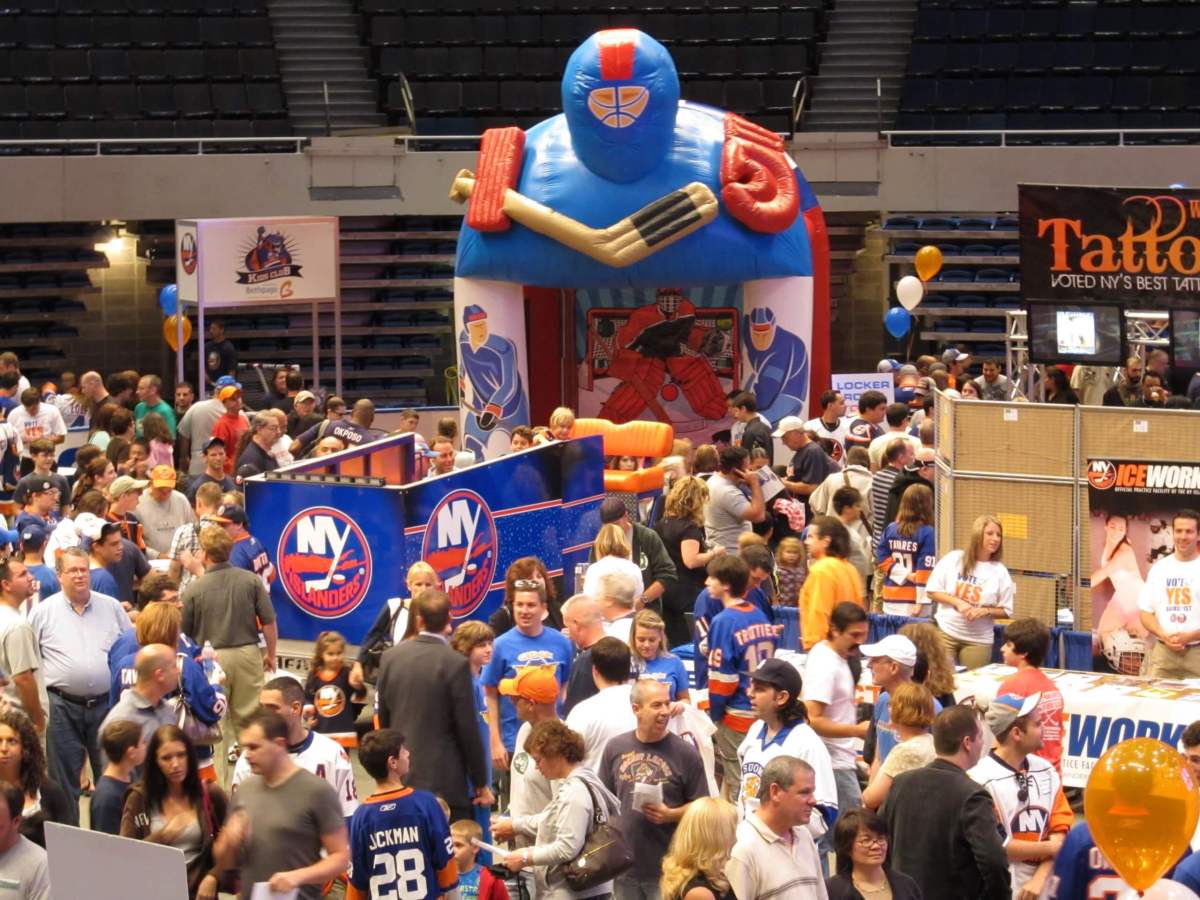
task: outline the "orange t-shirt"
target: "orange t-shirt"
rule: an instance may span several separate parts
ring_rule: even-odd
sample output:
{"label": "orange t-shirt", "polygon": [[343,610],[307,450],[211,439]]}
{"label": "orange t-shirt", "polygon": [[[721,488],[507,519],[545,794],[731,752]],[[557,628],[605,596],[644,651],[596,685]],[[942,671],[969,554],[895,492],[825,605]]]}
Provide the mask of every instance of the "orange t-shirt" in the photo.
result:
{"label": "orange t-shirt", "polygon": [[856,568],[849,562],[840,558],[827,556],[810,564],[808,574],[802,587],[799,602],[801,617],[802,645],[806,651],[828,636],[830,617],[835,607],[842,602],[853,602],[865,608],[863,581]]}

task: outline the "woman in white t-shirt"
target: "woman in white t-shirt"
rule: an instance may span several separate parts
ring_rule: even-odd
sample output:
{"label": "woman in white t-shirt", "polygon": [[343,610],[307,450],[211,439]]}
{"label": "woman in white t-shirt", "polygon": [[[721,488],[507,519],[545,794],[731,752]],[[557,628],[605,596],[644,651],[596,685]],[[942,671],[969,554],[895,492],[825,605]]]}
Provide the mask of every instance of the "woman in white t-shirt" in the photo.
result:
{"label": "woman in white t-shirt", "polygon": [[942,639],[948,654],[970,670],[990,663],[994,641],[994,619],[1013,616],[1015,586],[1006,568],[1001,562],[1003,535],[1001,522],[993,515],[982,515],[975,520],[971,539],[966,550],[955,550],[943,557],[934,568],[927,585],[926,598],[936,604],[935,620],[942,632]]}

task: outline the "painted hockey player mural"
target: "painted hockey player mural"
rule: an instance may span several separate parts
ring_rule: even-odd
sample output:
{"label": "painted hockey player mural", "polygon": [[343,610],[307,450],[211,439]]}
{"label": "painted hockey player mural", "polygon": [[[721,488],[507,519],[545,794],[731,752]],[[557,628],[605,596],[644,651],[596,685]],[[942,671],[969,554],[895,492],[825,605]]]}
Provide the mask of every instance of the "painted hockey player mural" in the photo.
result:
{"label": "painted hockey player mural", "polygon": [[[773,390],[770,415],[802,414],[815,379],[822,387],[828,378],[828,250],[821,208],[776,135],[735,114],[681,100],[677,72],[665,47],[634,29],[617,29],[595,33],[570,56],[562,83],[563,112],[524,131],[515,128],[493,129],[484,133],[476,171],[459,173],[450,196],[468,206],[458,246],[455,291],[456,318],[472,305],[486,312],[490,336],[508,339],[515,351],[515,374],[505,383],[527,385],[523,285],[586,291],[632,291],[639,296],[619,321],[596,324],[607,347],[603,368],[594,372],[605,391],[596,412],[617,422],[639,417],[672,420],[680,413],[707,423],[724,418],[724,392],[751,381],[757,390]],[[463,402],[469,419],[490,410],[497,418],[487,437],[493,443],[518,423],[519,405],[489,410],[487,400],[470,397]],[[703,309],[689,298],[700,290],[740,284],[723,311]],[[754,332],[757,314],[770,333]],[[589,414],[581,392],[577,408]]]}

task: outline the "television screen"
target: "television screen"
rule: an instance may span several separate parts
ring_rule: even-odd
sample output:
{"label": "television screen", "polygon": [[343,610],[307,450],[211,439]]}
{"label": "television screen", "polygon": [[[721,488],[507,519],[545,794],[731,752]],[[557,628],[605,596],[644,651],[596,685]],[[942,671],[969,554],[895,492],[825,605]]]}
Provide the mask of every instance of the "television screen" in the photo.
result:
{"label": "television screen", "polygon": [[1097,304],[1029,304],[1027,321],[1030,338],[1030,360],[1038,364],[1123,365],[1124,326],[1121,308],[1113,305]]}
{"label": "television screen", "polygon": [[1171,321],[1172,348],[1175,365],[1186,368],[1200,368],[1200,311],[1192,310],[1171,310]]}

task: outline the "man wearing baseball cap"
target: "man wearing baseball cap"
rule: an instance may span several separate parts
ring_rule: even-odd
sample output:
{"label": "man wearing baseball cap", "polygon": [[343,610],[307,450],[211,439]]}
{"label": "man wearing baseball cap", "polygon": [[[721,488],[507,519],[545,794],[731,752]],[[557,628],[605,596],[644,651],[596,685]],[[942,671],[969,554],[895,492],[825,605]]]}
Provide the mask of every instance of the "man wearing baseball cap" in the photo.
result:
{"label": "man wearing baseball cap", "polygon": [[231,565],[253,572],[261,577],[268,587],[275,577],[275,569],[271,563],[265,546],[248,531],[249,520],[244,508],[238,504],[224,505],[210,520],[223,526],[234,542],[229,561]]}
{"label": "man wearing baseball cap", "polygon": [[750,728],[738,749],[741,783],[738,800],[739,819],[743,819],[758,806],[762,771],[777,756],[789,756],[803,760],[813,769],[815,782],[814,797],[817,802],[808,827],[814,838],[822,836],[838,815],[837,790],[830,757],[824,743],[807,723],[806,708],[801,696],[802,682],[799,671],[790,662],[777,658],[764,659],[752,672],[748,695],[757,720]]}
{"label": "man wearing baseball cap", "polygon": [[223,492],[237,489],[236,481],[225,470],[230,448],[227,448],[223,440],[217,437],[210,437],[202,446],[204,470],[190,479],[186,492],[187,499],[194,504],[196,493],[204,483],[217,483]]}
{"label": "man wearing baseball cap", "polygon": [[[871,673],[873,683],[881,690],[874,707],[871,729],[866,739],[866,748],[874,747],[874,758],[871,764],[871,775],[882,765],[888,754],[898,743],[898,739],[890,724],[890,695],[899,685],[910,682],[917,662],[917,649],[909,638],[900,634],[891,634],[876,643],[861,645],[859,649]],[[942,705],[934,699],[934,714],[941,713]]]}
{"label": "man wearing baseball cap", "polygon": [[501,679],[497,692],[512,699],[521,724],[516,737],[510,767],[508,819],[499,820],[493,829],[494,836],[501,840],[510,840],[517,849],[534,845],[537,821],[533,817],[548,805],[552,797],[550,783],[538,769],[533,759],[525,750],[526,741],[534,726],[544,721],[557,720],[557,702],[559,687],[554,666],[531,665],[517,669],[514,677]]}
{"label": "man wearing baseball cap", "polygon": [[107,520],[121,525],[123,536],[144,553],[146,549],[144,531],[144,526],[134,513],[143,493],[150,484],[149,479],[139,479],[126,475],[117,477],[108,487],[107,494],[110,502],[104,515]]}
{"label": "man wearing baseball cap", "polygon": [[24,563],[36,582],[35,595],[21,611],[26,615],[39,600],[59,592],[61,588],[59,581],[52,567],[44,564],[44,549],[49,536],[49,530],[39,525],[32,525],[20,531],[19,542]]}
{"label": "man wearing baseball cap", "polygon": [[222,405],[224,412],[213,425],[211,436],[219,438],[225,445],[227,452],[225,467],[226,474],[233,474],[233,450],[237,448],[240,437],[249,427],[249,420],[242,410],[243,404],[242,392],[240,386],[228,385],[218,390],[216,398]]}
{"label": "man wearing baseball cap", "polygon": [[175,531],[179,526],[195,521],[195,515],[186,497],[175,489],[176,475],[174,468],[167,465],[158,465],[151,470],[149,490],[143,493],[137,504],[136,513],[144,526],[144,535],[149,557],[154,558],[168,554]]}
{"label": "man wearing baseball cap", "polygon": [[783,482],[788,492],[805,500],[806,514],[811,515],[807,503],[808,496],[832,473],[838,471],[838,465],[822,448],[820,444],[810,438],[800,417],[794,416],[785,416],[773,434],[794,454],[787,468],[787,476]]}
{"label": "man wearing baseball cap", "polygon": [[315,412],[318,397],[310,390],[301,390],[296,394],[291,411],[287,413],[287,434],[292,435],[301,434],[322,421],[323,417]]}
{"label": "man wearing baseball cap", "polygon": [[[194,403],[190,406],[179,421],[177,431],[177,444],[179,451],[180,466],[185,467],[190,475],[197,475],[205,469],[202,447],[213,434],[214,427],[226,410],[224,405],[218,397],[214,395],[202,401]],[[241,387],[232,376],[223,376],[217,380],[214,390],[218,392],[225,387]]]}
{"label": "man wearing baseball cap", "polygon": [[957,389],[965,379],[964,376],[971,359],[969,354],[951,346],[942,354],[942,361],[946,365],[948,373],[948,386]]}
{"label": "man wearing baseball cap", "polygon": [[1014,895],[1040,897],[1053,868],[1054,859],[1074,821],[1074,816],[1064,796],[1060,777],[1051,763],[1034,754],[1042,747],[1042,725],[1038,707],[1041,697],[1039,692],[1027,695],[1003,694],[991,700],[985,713],[985,720],[995,739],[993,749],[967,773],[991,795],[996,812],[997,822],[1010,864],[1010,874]]}
{"label": "man wearing baseball cap", "polygon": [[19,532],[31,525],[37,525],[51,529],[57,520],[55,510],[58,504],[58,490],[53,481],[39,479],[28,486],[22,511],[18,514],[14,523],[15,529]]}

